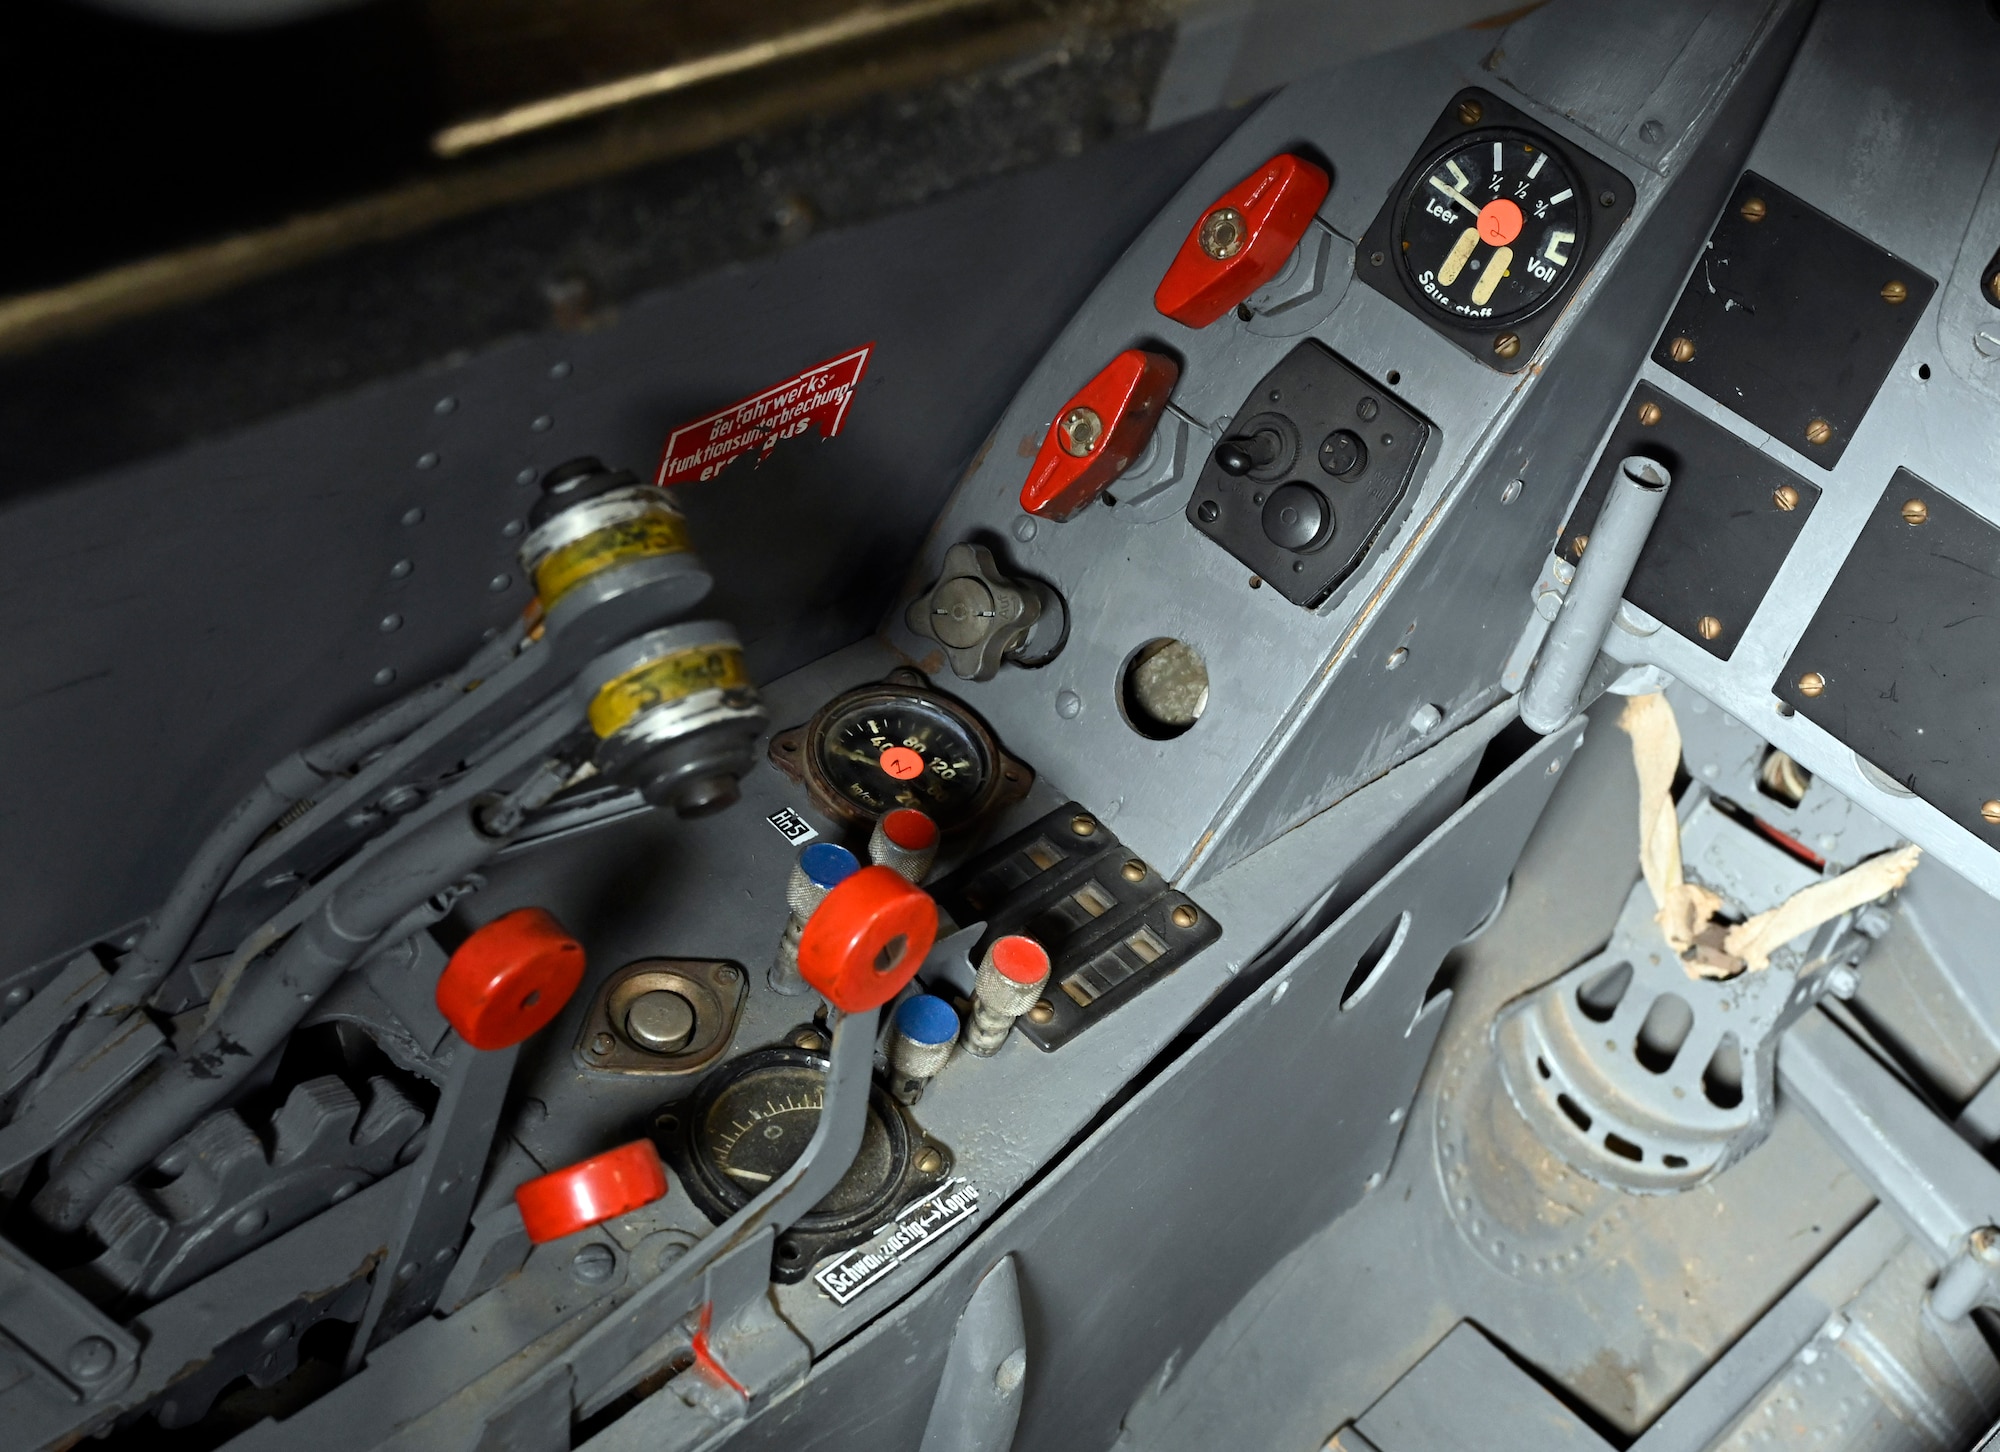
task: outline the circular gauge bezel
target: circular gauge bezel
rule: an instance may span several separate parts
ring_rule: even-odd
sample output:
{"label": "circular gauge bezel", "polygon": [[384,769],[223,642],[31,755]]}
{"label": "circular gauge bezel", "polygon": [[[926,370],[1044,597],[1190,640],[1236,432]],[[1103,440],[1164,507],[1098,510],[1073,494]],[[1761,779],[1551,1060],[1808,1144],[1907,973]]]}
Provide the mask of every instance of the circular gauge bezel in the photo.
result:
{"label": "circular gauge bezel", "polygon": [[891,709],[912,707],[946,717],[972,745],[984,776],[978,789],[953,813],[937,813],[929,803],[908,803],[934,816],[941,831],[951,832],[974,823],[999,806],[1024,796],[1034,780],[1033,770],[1006,752],[984,722],[961,702],[925,686],[893,679],[844,692],[824,703],[805,726],[781,733],[772,739],[771,756],[780,768],[803,779],[816,806],[831,817],[866,824],[906,803],[894,800],[879,813],[853,798],[834,777],[828,767],[828,744],[839,722],[872,707]]}
{"label": "circular gauge bezel", "polygon": [[[1469,332],[1499,332],[1540,314],[1566,295],[1582,272],[1590,241],[1593,193],[1572,157],[1545,135],[1519,127],[1500,125],[1483,127],[1451,137],[1430,149],[1408,173],[1393,215],[1387,246],[1407,294],[1425,313]],[[1534,147],[1554,160],[1574,192],[1577,233],[1569,263],[1561,277],[1536,300],[1516,310],[1487,317],[1470,317],[1432,301],[1417,278],[1414,265],[1402,244],[1407,234],[1411,210],[1420,204],[1429,178],[1449,156],[1496,140],[1520,142]]]}

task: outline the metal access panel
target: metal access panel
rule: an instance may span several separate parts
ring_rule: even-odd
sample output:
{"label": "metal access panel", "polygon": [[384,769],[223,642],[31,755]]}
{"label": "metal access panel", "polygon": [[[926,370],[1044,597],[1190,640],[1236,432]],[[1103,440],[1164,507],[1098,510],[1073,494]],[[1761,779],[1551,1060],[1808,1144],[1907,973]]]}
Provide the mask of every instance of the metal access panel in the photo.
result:
{"label": "metal access panel", "polygon": [[2000,613],[2000,530],[1948,494],[1903,468],[1892,478],[1772,691],[1952,820],[1994,842],[2000,837],[2000,662],[1991,646],[1990,622]]}
{"label": "metal access panel", "polygon": [[1921,270],[1752,171],[1740,180],[1653,351],[1654,361],[1827,468],[1838,461],[1938,286]]}
{"label": "metal access panel", "polygon": [[1671,471],[1673,482],[1625,592],[1626,600],[1718,658],[1728,660],[1807,523],[1821,489],[1650,384],[1641,384],[1628,402],[1558,542],[1557,556],[1573,565],[1580,561],[1592,525],[1622,460],[1635,454],[1658,460]]}

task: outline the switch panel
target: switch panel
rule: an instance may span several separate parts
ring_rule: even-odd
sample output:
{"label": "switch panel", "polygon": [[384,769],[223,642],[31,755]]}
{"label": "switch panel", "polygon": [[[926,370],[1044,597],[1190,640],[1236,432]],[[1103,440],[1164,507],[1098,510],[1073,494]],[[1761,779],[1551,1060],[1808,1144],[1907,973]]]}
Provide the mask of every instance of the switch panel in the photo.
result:
{"label": "switch panel", "polygon": [[1354,571],[1409,491],[1431,429],[1428,423],[1320,344],[1305,341],[1257,384],[1204,467],[1186,512],[1189,520],[1294,604],[1317,607]]}

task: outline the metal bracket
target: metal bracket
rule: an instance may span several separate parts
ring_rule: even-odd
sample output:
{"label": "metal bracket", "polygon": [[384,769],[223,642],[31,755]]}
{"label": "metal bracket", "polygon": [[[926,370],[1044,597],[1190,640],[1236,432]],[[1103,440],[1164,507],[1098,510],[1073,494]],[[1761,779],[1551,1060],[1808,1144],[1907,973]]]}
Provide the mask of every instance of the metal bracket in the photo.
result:
{"label": "metal bracket", "polygon": [[1028,1359],[1017,1268],[1013,1255],[1005,1256],[977,1283],[957,1322],[919,1452],[1006,1452],[1012,1445],[1021,1410]]}
{"label": "metal bracket", "polygon": [[5,1241],[0,1239],[0,1330],[80,1401],[99,1400],[122,1388],[137,1370],[139,1342],[67,1284]]}

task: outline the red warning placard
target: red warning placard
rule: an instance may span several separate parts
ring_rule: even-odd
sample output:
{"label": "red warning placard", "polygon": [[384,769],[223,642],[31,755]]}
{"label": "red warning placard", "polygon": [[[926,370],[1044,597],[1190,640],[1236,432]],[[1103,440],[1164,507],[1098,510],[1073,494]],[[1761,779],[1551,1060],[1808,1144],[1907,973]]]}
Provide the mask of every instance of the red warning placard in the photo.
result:
{"label": "red warning placard", "polygon": [[855,390],[863,375],[873,347],[873,343],[818,364],[803,373],[674,430],[666,442],[655,479],[660,486],[713,478],[742,454],[756,449],[760,461],[782,439],[797,436],[817,425],[823,440],[839,435]]}

